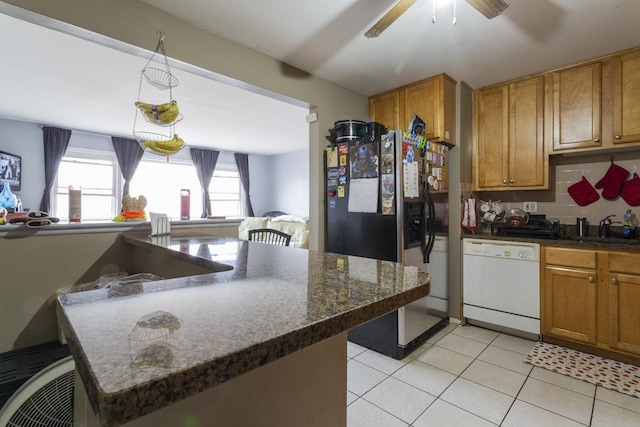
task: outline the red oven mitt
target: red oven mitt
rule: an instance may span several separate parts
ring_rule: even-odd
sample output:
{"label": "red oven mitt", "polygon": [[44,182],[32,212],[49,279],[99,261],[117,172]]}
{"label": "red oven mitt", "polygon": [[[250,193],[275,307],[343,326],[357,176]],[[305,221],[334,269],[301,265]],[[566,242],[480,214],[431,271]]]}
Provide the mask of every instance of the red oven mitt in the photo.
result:
{"label": "red oven mitt", "polygon": [[640,206],[640,178],[637,173],[634,172],[633,178],[625,182],[624,182],[621,193],[621,196],[625,202],[631,206]]}
{"label": "red oven mitt", "polygon": [[603,178],[595,184],[595,188],[598,189],[603,188],[602,197],[608,200],[613,200],[620,196],[620,194],[623,185],[629,174],[627,170],[613,163],[611,159],[611,165]]}
{"label": "red oven mitt", "polygon": [[586,206],[597,201],[600,197],[598,193],[587,179],[583,176],[580,181],[568,187],[568,193],[579,206]]}

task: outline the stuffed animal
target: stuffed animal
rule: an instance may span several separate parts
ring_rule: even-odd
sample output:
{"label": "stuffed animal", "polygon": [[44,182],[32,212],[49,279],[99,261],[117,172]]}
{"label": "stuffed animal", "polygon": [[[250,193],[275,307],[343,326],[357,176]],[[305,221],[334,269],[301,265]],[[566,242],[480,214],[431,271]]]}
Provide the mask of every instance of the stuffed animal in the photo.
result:
{"label": "stuffed animal", "polygon": [[147,219],[146,214],[144,210],[147,205],[147,199],[142,194],[136,198],[127,194],[123,196],[122,203],[122,207],[123,211],[112,220],[117,222],[134,221],[146,221]]}

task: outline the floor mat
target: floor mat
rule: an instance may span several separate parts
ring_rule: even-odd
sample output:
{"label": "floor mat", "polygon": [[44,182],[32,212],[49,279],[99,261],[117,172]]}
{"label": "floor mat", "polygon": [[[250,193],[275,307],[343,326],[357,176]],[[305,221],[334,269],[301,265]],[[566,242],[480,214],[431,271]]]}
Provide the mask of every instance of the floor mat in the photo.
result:
{"label": "floor mat", "polygon": [[526,357],[525,361],[535,366],[540,367],[597,385],[636,397],[640,397],[640,367],[616,361],[551,344],[537,342]]}

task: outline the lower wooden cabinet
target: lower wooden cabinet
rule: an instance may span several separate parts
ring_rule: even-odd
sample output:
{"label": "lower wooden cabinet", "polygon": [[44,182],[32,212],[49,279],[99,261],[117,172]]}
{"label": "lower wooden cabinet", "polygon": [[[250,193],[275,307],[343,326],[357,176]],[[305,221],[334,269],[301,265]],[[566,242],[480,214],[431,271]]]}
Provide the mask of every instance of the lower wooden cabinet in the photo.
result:
{"label": "lower wooden cabinet", "polygon": [[552,247],[545,247],[543,251],[543,273],[541,311],[542,334],[602,349],[636,356],[640,355],[640,253],[601,250]]}

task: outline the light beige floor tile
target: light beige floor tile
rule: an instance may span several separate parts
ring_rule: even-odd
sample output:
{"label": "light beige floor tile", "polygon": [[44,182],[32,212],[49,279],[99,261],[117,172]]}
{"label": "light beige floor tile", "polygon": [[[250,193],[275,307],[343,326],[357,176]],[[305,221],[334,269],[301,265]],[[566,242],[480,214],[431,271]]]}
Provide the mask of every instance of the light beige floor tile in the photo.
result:
{"label": "light beige floor tile", "polygon": [[435,344],[432,343],[427,341],[408,355],[403,360],[408,361],[414,360],[416,359],[429,348]]}
{"label": "light beige floor tile", "polygon": [[476,360],[462,373],[461,377],[513,397],[516,397],[522,386],[527,378],[526,376],[482,361]]}
{"label": "light beige floor tile", "polygon": [[348,427],[370,427],[374,426],[379,427],[407,427],[408,424],[363,399],[359,399],[355,402],[347,407],[347,423]]}
{"label": "light beige floor tile", "polygon": [[593,399],[585,395],[571,391],[561,387],[533,378],[528,378],[518,396],[518,399],[571,419],[583,424],[589,424]]}
{"label": "light beige floor tile", "polygon": [[429,394],[404,382],[398,380],[392,377],[389,377],[364,395],[363,398],[409,424],[415,421],[418,417],[436,398]]}
{"label": "light beige floor tile", "polygon": [[347,391],[347,406],[349,405],[359,398],[358,396],[353,393],[349,391]]}
{"label": "light beige floor tile", "polygon": [[354,343],[347,341],[347,352],[348,358],[352,358],[357,356],[359,354],[367,350],[368,349],[364,347]]}
{"label": "light beige floor tile", "polygon": [[495,346],[516,352],[526,355],[530,352],[535,343],[534,341],[528,340],[503,333],[498,336],[491,344]]}
{"label": "light beige floor tile", "polygon": [[470,357],[475,358],[487,347],[487,344],[452,333],[439,340],[435,345]]}
{"label": "light beige floor tile", "polygon": [[437,426],[448,427],[493,427],[496,425],[484,419],[439,399],[434,402],[416,421],[412,427],[433,427]]}
{"label": "light beige floor tile", "polygon": [[389,375],[396,371],[406,364],[408,361],[394,359],[371,350],[366,350],[355,357],[354,359],[386,374]]}
{"label": "light beige floor tile", "polygon": [[409,384],[435,396],[438,396],[455,381],[456,376],[450,373],[419,361],[415,360],[406,365],[392,375],[395,378]]}
{"label": "light beige floor tile", "polygon": [[432,336],[432,337],[428,338],[427,342],[432,343],[432,344],[437,342],[442,338],[446,336],[451,332],[457,328],[458,328],[458,326],[452,325],[447,325],[440,331]]}
{"label": "light beige floor tile", "polygon": [[464,325],[466,326],[459,327],[452,331],[451,333],[488,344],[489,344],[496,338],[501,334],[495,331],[477,327],[476,326]]}
{"label": "light beige floor tile", "polygon": [[607,427],[611,426],[620,427],[635,427],[640,426],[640,414],[599,400],[596,400],[594,404],[593,415],[591,426],[598,427]]}
{"label": "light beige floor tile", "polygon": [[455,375],[459,375],[473,362],[473,358],[443,348],[436,345],[428,349],[416,359],[420,361],[431,365],[451,373]]}
{"label": "light beige floor tile", "polygon": [[506,415],[514,400],[514,398],[504,394],[462,378],[459,378],[442,394],[441,399],[496,424],[500,424]]}
{"label": "light beige floor tile", "polygon": [[524,375],[528,375],[533,369],[533,365],[526,363],[522,354],[491,345],[489,345],[478,357],[479,360],[517,372]]}
{"label": "light beige floor tile", "polygon": [[539,367],[535,367],[531,373],[530,377],[538,379],[585,395],[591,397],[595,396],[596,385],[558,373]]}
{"label": "light beige floor tile", "polygon": [[359,396],[361,396],[386,378],[387,375],[357,361],[352,359],[347,362],[347,390]]}
{"label": "light beige floor tile", "polygon": [[623,408],[633,411],[640,414],[640,398],[638,398],[599,386],[597,389],[595,399]]}
{"label": "light beige floor tile", "polygon": [[507,415],[504,421],[500,426],[504,427],[579,427],[584,425],[577,422],[519,400],[516,400]]}

